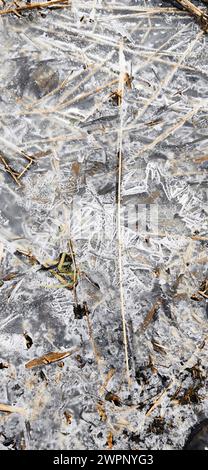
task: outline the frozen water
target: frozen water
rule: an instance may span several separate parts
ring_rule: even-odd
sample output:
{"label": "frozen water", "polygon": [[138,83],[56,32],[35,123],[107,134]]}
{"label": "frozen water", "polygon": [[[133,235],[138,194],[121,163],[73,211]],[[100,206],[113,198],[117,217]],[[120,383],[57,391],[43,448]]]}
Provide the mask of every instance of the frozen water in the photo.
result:
{"label": "frozen water", "polygon": [[[0,120],[0,187],[1,195],[0,218],[0,300],[0,403],[22,408],[23,412],[0,413],[0,449],[109,449],[111,432],[115,449],[182,449],[193,425],[207,416],[206,378],[208,325],[206,308],[207,296],[206,272],[207,224],[207,184],[206,180],[208,125],[208,58],[207,35],[189,14],[178,9],[170,1],[144,0],[104,0],[86,1],[73,0],[62,8],[25,10],[14,14],[0,15]],[[78,278],[76,288],[64,287],[63,278],[73,283],[74,267],[71,262],[71,278],[56,270],[61,253],[68,252],[71,239]],[[61,361],[25,369],[25,364],[48,353],[69,350],[73,353]],[[127,334],[127,348],[131,383],[127,381],[124,336],[124,328]],[[13,2],[0,2],[0,13]],[[119,401],[109,399],[108,391],[118,395]],[[206,10],[204,3],[195,1],[199,7]],[[75,302],[80,306],[75,316]],[[33,344],[28,348],[27,335]],[[17,1],[22,7],[27,2]],[[120,174],[119,155],[122,161]]]}

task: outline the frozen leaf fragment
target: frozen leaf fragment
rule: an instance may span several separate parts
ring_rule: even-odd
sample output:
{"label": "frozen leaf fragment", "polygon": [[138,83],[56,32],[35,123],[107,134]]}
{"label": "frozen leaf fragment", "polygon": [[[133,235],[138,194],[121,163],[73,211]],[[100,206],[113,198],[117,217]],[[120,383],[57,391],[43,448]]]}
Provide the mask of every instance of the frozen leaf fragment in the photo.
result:
{"label": "frozen leaf fragment", "polygon": [[39,366],[45,365],[56,362],[65,358],[72,354],[72,351],[67,351],[63,352],[51,352],[44,355],[38,358],[33,359],[24,365],[26,366],[25,367],[29,369],[32,368]]}

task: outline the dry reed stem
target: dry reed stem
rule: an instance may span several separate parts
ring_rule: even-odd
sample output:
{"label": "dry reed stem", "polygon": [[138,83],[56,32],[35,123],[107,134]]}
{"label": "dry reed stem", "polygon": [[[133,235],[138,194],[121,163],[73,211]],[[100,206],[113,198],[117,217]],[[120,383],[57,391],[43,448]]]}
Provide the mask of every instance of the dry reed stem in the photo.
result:
{"label": "dry reed stem", "polygon": [[52,7],[54,6],[63,8],[67,6],[68,5],[69,7],[69,3],[68,0],[51,0],[51,1],[36,3],[29,4],[21,6],[16,6],[16,8],[9,8],[1,10],[0,11],[0,16],[6,15],[9,14],[15,14],[20,17],[19,13],[26,10],[31,10],[45,8]]}
{"label": "dry reed stem", "polygon": [[181,5],[181,6],[198,20],[200,20],[200,21],[206,33],[208,30],[208,15],[206,14],[199,8],[194,4],[188,0],[177,0],[177,3]]}
{"label": "dry reed stem", "polygon": [[125,353],[126,373],[128,385],[130,386],[131,382],[129,366],[128,349],[127,324],[126,323],[125,304],[123,284],[123,265],[122,261],[123,249],[123,242],[121,220],[121,197],[122,175],[122,140],[123,132],[122,134],[123,126],[123,103],[124,91],[125,75],[123,69],[124,56],[123,51],[123,43],[121,41],[119,51],[119,59],[120,73],[119,80],[118,95],[120,114],[120,127],[118,130],[118,178],[117,201],[117,214],[118,236],[118,257],[119,275],[120,297],[120,303],[122,322],[124,347]]}

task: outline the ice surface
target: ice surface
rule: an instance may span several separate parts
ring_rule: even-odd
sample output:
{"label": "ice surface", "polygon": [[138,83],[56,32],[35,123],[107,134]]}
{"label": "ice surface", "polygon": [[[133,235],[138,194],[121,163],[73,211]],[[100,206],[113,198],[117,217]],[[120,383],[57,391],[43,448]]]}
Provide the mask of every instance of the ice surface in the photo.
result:
{"label": "ice surface", "polygon": [[[182,449],[194,424],[207,416],[206,381],[208,325],[206,307],[207,190],[206,179],[208,127],[208,58],[207,35],[189,14],[178,9],[169,1],[121,0],[73,1],[61,8],[24,11],[14,14],[0,15],[0,157],[0,187],[1,195],[0,218],[1,302],[0,327],[0,403],[24,408],[24,413],[0,413],[0,449],[109,449],[109,436],[112,432],[114,449]],[[72,243],[78,274],[77,291],[66,287],[44,266],[59,258],[61,252],[69,252],[69,239]],[[70,356],[61,361],[28,369],[26,363],[47,353],[71,350]],[[127,383],[122,313],[125,317],[131,385]],[[122,161],[121,188],[121,205],[118,216],[118,157],[119,148]],[[89,313],[76,317],[74,311],[75,293],[81,309],[86,301]],[[118,395],[120,402],[106,400],[107,391]],[[121,224],[120,265],[118,241],[118,217]],[[0,12],[13,2],[0,2]],[[32,340],[31,348],[27,348],[26,333]],[[206,10],[204,3],[195,1],[197,5]],[[124,309],[121,305],[122,292],[124,297]],[[20,6],[27,2],[17,1]]]}

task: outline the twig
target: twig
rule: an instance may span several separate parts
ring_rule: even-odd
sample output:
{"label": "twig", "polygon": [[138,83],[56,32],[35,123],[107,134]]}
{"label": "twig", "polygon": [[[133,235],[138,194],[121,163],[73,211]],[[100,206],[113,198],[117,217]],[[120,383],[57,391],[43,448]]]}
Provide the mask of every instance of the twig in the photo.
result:
{"label": "twig", "polygon": [[11,176],[17,184],[19,186],[21,186],[21,184],[18,180],[16,176],[16,173],[11,169],[9,165],[6,161],[4,157],[0,154],[0,160],[3,164],[6,170]]}
{"label": "twig", "polygon": [[146,413],[146,417],[148,417],[154,410],[157,406],[159,406],[163,398],[167,393],[170,388],[171,388],[174,383],[174,380],[170,382],[167,387],[163,390],[161,394],[159,394],[157,398],[154,402],[152,406],[150,408]]}
{"label": "twig", "polygon": [[193,3],[188,0],[177,0],[177,3],[181,5],[181,6],[198,20],[199,20],[205,32],[208,32],[208,15],[201,10],[200,8],[196,7]]}
{"label": "twig", "polygon": [[31,157],[31,160],[29,162],[24,168],[21,173],[18,174],[17,179],[19,180],[25,173],[30,167],[32,164],[33,162],[34,164],[34,161]]}
{"label": "twig", "polygon": [[45,8],[47,8],[51,6],[55,6],[59,7],[59,6],[63,8],[65,6],[69,3],[68,0],[52,0],[54,1],[50,1],[38,3],[34,3],[21,6],[17,6],[16,8],[10,8],[2,10],[0,10],[0,15],[4,15],[13,13],[19,16],[18,13],[22,11],[29,10]]}

